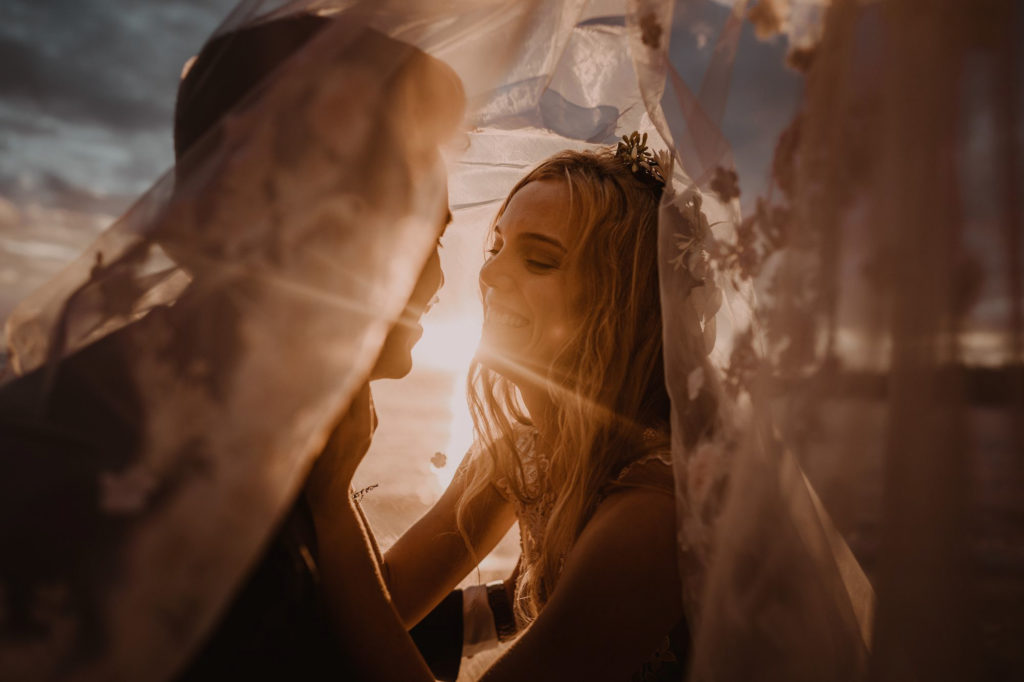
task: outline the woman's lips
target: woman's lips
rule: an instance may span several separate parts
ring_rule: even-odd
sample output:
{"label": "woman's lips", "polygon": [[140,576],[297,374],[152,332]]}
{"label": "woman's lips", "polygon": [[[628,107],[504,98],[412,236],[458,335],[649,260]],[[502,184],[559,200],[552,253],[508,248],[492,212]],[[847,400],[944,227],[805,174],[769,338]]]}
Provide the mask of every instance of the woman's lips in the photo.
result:
{"label": "woman's lips", "polygon": [[521,328],[526,326],[530,323],[527,318],[504,307],[499,305],[489,304],[486,309],[485,314],[485,322],[492,323],[513,328]]}

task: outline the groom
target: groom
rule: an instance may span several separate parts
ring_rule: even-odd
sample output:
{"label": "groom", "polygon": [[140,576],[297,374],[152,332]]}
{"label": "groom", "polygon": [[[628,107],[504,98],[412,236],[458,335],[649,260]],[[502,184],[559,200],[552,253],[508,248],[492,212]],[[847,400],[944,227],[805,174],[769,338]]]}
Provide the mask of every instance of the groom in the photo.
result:
{"label": "groom", "polygon": [[[237,302],[245,303],[262,282],[204,290],[204,254],[172,247],[217,244],[216,223],[200,224],[198,237],[158,233],[156,239],[173,258],[196,258],[195,263],[182,263],[193,275],[192,286],[174,306],[164,306],[54,364],[0,386],[0,460],[6,474],[0,482],[0,556],[0,635],[26,644],[20,650],[31,656],[33,638],[52,639],[33,600],[53,585],[67,588],[79,659],[60,664],[88,666],[91,659],[108,648],[101,606],[104,586],[117,580],[119,542],[132,542],[132,523],[98,508],[103,485],[132,468],[143,446],[147,414],[131,363],[133,351],[164,344],[183,372],[200,371],[214,392],[232,384],[231,349],[242,343]],[[289,513],[277,527],[198,652],[176,673],[181,680],[234,679],[352,679],[350,656],[332,628],[323,601],[317,535],[306,491],[301,491]],[[320,16],[302,15],[271,20],[219,36],[204,47],[181,82],[175,116],[176,178],[183,188],[196,179],[189,170],[203,167],[204,154],[217,150],[218,122],[259,93],[267,76],[334,21]],[[434,125],[455,129],[465,99],[458,79],[447,66],[417,50],[369,29],[356,38],[350,58],[359,64],[352,72],[381,85],[387,102],[398,100],[407,116],[398,123],[378,126],[373,148],[382,157],[369,159],[382,174],[392,173],[383,186],[419,187],[414,165],[390,168],[387,151],[420,134],[423,140],[443,137]],[[367,379],[403,377],[411,367],[411,349],[419,335],[418,321],[443,281],[436,248],[425,264],[400,318],[393,326]],[[369,390],[364,386],[335,430],[329,445],[335,456],[322,459],[330,464],[361,459],[375,428]],[[367,170],[353,167],[342,193],[383,212],[403,196],[377,196]],[[307,494],[323,505],[323,483],[333,472],[316,467]],[[300,237],[318,240],[338,239],[336,226],[315,224]],[[190,337],[182,325],[194,325],[199,339],[213,339],[216,348],[172,343]],[[299,136],[308,124],[341,125],[332,119],[313,121],[297,110],[293,130]],[[359,83],[328,83],[356,103],[363,95]],[[246,191],[246,167],[237,165],[223,172],[240,174],[233,189]],[[153,620],[166,620],[173,634],[173,614],[153,613]],[[309,259],[308,268],[331,267],[322,260]],[[451,216],[442,217],[436,227],[438,238]],[[276,149],[286,164],[292,149]],[[233,225],[245,229],[245,217],[237,217]],[[267,248],[289,248],[270,239]],[[150,672],[163,678],[170,672],[156,669]],[[226,361],[201,365],[206,358]],[[28,406],[45,404],[41,413]],[[453,649],[457,666],[459,641]]]}
{"label": "groom", "polygon": [[[307,485],[205,645],[177,678],[181,680],[229,679],[348,679],[347,656],[329,622],[322,594],[322,581],[345,576],[323,576],[319,573],[317,532],[309,502],[324,505],[337,457],[323,457],[312,472]],[[175,116],[175,150],[179,160],[227,112],[259,84],[267,74],[330,24],[330,20],[310,14],[267,22],[217,38],[203,48],[181,83]],[[436,247],[429,256],[401,315],[386,338],[368,379],[403,378],[412,368],[411,350],[422,332],[419,321],[444,281]],[[358,40],[367,43],[367,51],[408,52],[407,59],[417,66],[409,71],[428,80],[435,92],[419,106],[436,108],[439,100],[449,109],[448,118],[454,124],[461,116],[463,96],[457,76],[443,63],[372,30]],[[448,599],[411,633],[441,679],[455,679],[462,644],[457,632],[447,633],[461,621],[461,601]],[[356,395],[346,415],[338,423],[327,446],[349,462],[358,462],[369,447],[376,424],[368,383]],[[451,219],[450,212],[438,226],[438,239]],[[417,122],[409,120],[403,133],[414,134]],[[372,539],[372,534],[363,517],[364,533]],[[381,79],[394,78],[391,73],[379,75]]]}

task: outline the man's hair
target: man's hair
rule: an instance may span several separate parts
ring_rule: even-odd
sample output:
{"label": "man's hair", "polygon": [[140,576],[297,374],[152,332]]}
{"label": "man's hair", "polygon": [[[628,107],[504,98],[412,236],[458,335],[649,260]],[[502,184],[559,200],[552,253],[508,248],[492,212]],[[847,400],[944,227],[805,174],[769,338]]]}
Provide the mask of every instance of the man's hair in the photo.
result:
{"label": "man's hair", "polygon": [[209,41],[187,67],[179,86],[174,115],[174,148],[176,158],[180,160],[216,123],[266,80],[271,73],[331,22],[327,18],[309,14],[300,14],[258,24],[220,35]]}
{"label": "man's hair", "polygon": [[[312,14],[297,14],[267,21],[224,33],[209,41],[187,67],[179,86],[174,115],[174,146],[176,159],[180,161],[198,144],[212,148],[218,139],[217,124],[224,116],[258,94],[278,69],[323,31],[335,25],[336,19]],[[465,107],[465,96],[460,79],[448,65],[410,45],[391,38],[371,28],[365,27],[346,36],[347,42],[341,53],[332,56],[377,74],[385,94],[386,115],[404,122],[404,135],[421,135],[427,147],[433,147],[459,124]],[[363,93],[354,88],[348,95],[359,99]]]}
{"label": "man's hair", "polygon": [[284,94],[289,108],[282,110],[280,100],[266,108],[265,127],[254,133],[271,135],[267,150],[285,167],[304,151],[319,150],[320,156],[338,161],[317,176],[320,180],[387,214],[402,215],[423,172],[438,162],[440,144],[455,130],[462,118],[466,100],[460,79],[448,65],[413,46],[358,24],[342,24],[342,19],[300,13],[255,24],[221,34],[207,43],[188,67],[179,86],[174,119],[175,179],[184,189],[193,173],[219,153],[224,129],[218,124],[233,112],[252,111],[259,120],[261,98]]}

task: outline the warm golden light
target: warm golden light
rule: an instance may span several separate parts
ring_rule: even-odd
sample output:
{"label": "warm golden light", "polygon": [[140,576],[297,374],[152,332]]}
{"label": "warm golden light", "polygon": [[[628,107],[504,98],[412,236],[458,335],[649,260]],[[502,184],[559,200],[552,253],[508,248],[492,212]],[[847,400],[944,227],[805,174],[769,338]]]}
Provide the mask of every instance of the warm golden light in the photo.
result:
{"label": "warm golden light", "polygon": [[438,493],[442,492],[450,483],[461,460],[472,444],[473,440],[473,426],[466,399],[466,374],[464,370],[455,376],[453,388],[450,400],[450,409],[451,417],[449,438],[445,450],[446,459],[443,466],[433,469],[438,485]]}
{"label": "warm golden light", "polygon": [[473,438],[472,422],[467,408],[465,386],[468,367],[476,351],[480,336],[481,322],[478,314],[467,313],[463,316],[432,319],[428,316],[423,321],[424,335],[413,350],[414,366],[444,370],[452,374],[452,387],[449,399],[449,409],[451,416],[448,440],[443,451],[444,460],[435,460],[433,471],[436,478],[438,494],[444,490],[450,482],[460,461],[471,445]]}
{"label": "warm golden light", "polygon": [[468,314],[462,317],[433,319],[428,316],[423,319],[424,334],[413,350],[414,366],[424,366],[461,373],[464,377],[467,368],[476,351],[480,336],[481,325],[478,315],[475,319]]}

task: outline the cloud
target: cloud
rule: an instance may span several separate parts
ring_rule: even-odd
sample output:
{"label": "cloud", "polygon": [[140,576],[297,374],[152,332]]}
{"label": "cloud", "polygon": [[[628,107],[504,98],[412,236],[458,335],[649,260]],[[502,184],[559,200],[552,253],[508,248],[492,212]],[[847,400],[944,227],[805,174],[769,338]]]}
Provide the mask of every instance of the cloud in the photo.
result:
{"label": "cloud", "polygon": [[0,321],[18,301],[54,275],[172,164],[171,136],[173,104],[181,69],[237,0],[176,0],[172,3],[139,3],[132,0],[4,0],[0,10],[0,181]]}
{"label": "cloud", "polygon": [[[55,131],[53,123],[26,114],[29,113],[18,109],[11,109],[9,105],[0,109],[0,129],[5,135],[28,136],[46,135]],[[9,141],[4,140],[5,146],[10,147]]]}
{"label": "cloud", "polygon": [[6,13],[15,19],[0,23],[0,59],[6,66],[0,74],[0,96],[17,99],[52,116],[129,130],[162,126],[168,124],[178,78],[183,62],[198,49],[204,37],[217,23],[218,10],[227,11],[229,2],[211,2],[204,12],[198,5],[164,6],[164,2],[141,6],[122,0],[50,1],[42,4],[33,0],[7,0]]}
{"label": "cloud", "polygon": [[76,257],[112,220],[110,215],[34,204],[20,206],[0,196],[0,322],[6,318],[17,303],[45,283]]}
{"label": "cloud", "polygon": [[46,169],[34,174],[16,176],[0,173],[0,197],[5,197],[18,204],[39,204],[54,209],[61,209],[81,213],[94,214],[117,215],[127,208],[134,196],[130,194],[100,194],[72,183],[66,179]]}
{"label": "cloud", "polygon": [[132,130],[159,126],[169,115],[166,98],[152,88],[126,90],[116,87],[122,68],[85,52],[79,60],[68,54],[50,54],[30,41],[0,35],[0,60],[8,65],[0,74],[0,95],[9,101],[20,101],[26,109],[34,109],[59,118]]}
{"label": "cloud", "polygon": [[235,0],[220,0],[141,4],[125,0],[5,0],[0,25],[0,140],[0,174],[25,176],[51,174],[88,187],[95,193],[138,193],[172,163],[171,128],[174,100],[181,68],[233,5]]}

